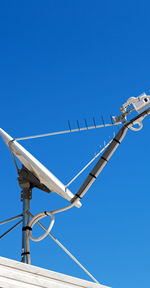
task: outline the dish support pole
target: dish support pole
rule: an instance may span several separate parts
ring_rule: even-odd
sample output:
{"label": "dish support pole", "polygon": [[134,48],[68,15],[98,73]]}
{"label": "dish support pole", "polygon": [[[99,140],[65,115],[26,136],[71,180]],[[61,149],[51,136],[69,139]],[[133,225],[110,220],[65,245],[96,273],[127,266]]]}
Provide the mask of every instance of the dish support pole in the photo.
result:
{"label": "dish support pole", "polygon": [[24,263],[30,264],[31,263],[30,256],[29,238],[29,230],[32,229],[28,226],[30,215],[30,201],[32,198],[32,190],[29,182],[25,182],[27,183],[23,183],[22,187],[23,189],[21,192],[21,200],[23,203],[23,216],[22,233],[22,251],[21,255],[22,259],[21,261]]}

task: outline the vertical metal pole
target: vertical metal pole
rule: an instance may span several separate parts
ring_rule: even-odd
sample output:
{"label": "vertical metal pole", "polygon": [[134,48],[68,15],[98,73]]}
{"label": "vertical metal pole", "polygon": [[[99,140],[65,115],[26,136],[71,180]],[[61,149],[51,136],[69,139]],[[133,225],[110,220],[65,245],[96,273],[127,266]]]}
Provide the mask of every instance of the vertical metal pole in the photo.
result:
{"label": "vertical metal pole", "polygon": [[23,209],[23,217],[22,234],[22,254],[21,252],[22,260],[20,260],[24,263],[30,264],[30,256],[29,245],[28,228],[30,208],[30,201],[32,193],[32,191],[29,187],[29,189],[23,189],[22,193]]}
{"label": "vertical metal pole", "polygon": [[[26,262],[27,264],[31,264],[30,256],[30,252],[29,239],[29,230],[26,230],[26,252],[29,254],[26,254]],[[27,227],[28,226],[30,215],[30,201],[31,200],[27,199],[26,205],[27,211],[26,209],[27,213],[26,219],[27,223]],[[31,192],[32,194],[32,189]]]}
{"label": "vertical metal pole", "polygon": [[29,210],[29,201],[31,200],[27,199],[24,199],[23,202],[23,217],[22,232],[22,262],[27,263],[27,259],[25,258],[27,258],[25,253],[27,252],[26,245],[26,233],[25,226],[26,228],[29,220],[28,212]]}
{"label": "vertical metal pole", "polygon": [[23,217],[22,232],[22,251],[21,255],[22,259],[22,262],[25,263],[25,254],[24,254],[26,249],[24,248],[26,248],[25,243],[25,231],[23,230],[26,225],[26,200],[23,200]]}

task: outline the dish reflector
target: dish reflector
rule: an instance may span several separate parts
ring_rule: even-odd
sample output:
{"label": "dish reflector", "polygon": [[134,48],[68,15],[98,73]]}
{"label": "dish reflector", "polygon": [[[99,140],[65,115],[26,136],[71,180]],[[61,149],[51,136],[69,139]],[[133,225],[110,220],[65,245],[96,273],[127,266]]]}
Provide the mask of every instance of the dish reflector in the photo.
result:
{"label": "dish reflector", "polygon": [[[2,137],[7,146],[8,146],[12,149],[11,150],[25,167],[35,176],[39,179],[40,183],[43,184],[48,187],[51,191],[56,193],[58,194],[69,201],[71,201],[71,200],[74,196],[70,190],[66,188],[64,184],[55,176],[42,164],[31,154],[16,141],[8,134],[2,129],[0,129],[0,134]],[[78,208],[82,205],[79,200],[76,204]]]}

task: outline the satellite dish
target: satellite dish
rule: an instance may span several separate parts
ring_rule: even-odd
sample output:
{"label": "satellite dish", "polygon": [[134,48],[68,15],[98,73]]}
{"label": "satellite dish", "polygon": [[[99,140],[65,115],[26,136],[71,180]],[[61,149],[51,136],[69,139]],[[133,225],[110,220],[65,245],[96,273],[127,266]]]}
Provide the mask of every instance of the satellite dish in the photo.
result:
{"label": "satellite dish", "polygon": [[[67,188],[65,186],[59,179],[55,176],[42,164],[32,155],[15,140],[8,134],[2,129],[0,129],[0,134],[2,137],[7,146],[9,146],[11,150],[14,154],[27,169],[40,181],[40,183],[44,185],[50,189],[49,193],[50,191],[54,192],[58,194],[62,197],[70,201],[74,196],[71,191]],[[79,208],[83,205],[78,201],[75,206]]]}
{"label": "satellite dish", "polygon": [[[84,196],[110,159],[125,136],[129,128],[130,129],[136,131],[140,130],[143,127],[142,122],[144,118],[150,114],[150,96],[143,94],[136,98],[134,97],[128,99],[126,103],[121,108],[121,115],[113,117],[115,124],[105,124],[96,126],[95,119],[94,122],[94,126],[81,128],[70,130],[51,133],[14,139],[8,134],[4,130],[0,129],[0,134],[8,147],[9,147],[15,163],[19,177],[18,178],[19,185],[22,189],[21,194],[21,200],[23,203],[23,213],[9,219],[0,222],[0,225],[4,224],[18,218],[22,217],[22,220],[21,220],[0,236],[0,239],[15,228],[18,225],[22,222],[22,262],[30,264],[30,251],[29,238],[34,241],[40,241],[48,235],[90,276],[97,284],[98,282],[79,262],[50,232],[54,224],[54,215],[68,210],[75,206],[81,207],[80,199]],[[30,139],[73,132],[115,125],[119,125],[123,123],[123,125],[114,137],[79,173],[66,186],[59,180],[31,154],[18,143],[17,140],[21,140]],[[37,214],[35,216],[30,213],[30,201],[32,198],[32,188],[37,187],[48,193],[52,191],[56,193],[71,202],[71,204],[59,209],[51,211],[44,211]],[[93,161],[95,159],[102,153],[102,155],[79,188],[76,194],[74,196],[67,187],[86,169]],[[41,236],[35,239],[32,235],[32,228],[37,223],[46,232]],[[49,226],[47,229],[38,221],[47,216],[51,216],[51,221]],[[140,114],[133,118],[128,123],[126,116],[132,112],[134,109]],[[23,165],[21,170],[18,169],[14,156],[15,155]],[[134,127],[135,124],[139,124],[138,128]],[[132,103],[133,107],[129,108]]]}

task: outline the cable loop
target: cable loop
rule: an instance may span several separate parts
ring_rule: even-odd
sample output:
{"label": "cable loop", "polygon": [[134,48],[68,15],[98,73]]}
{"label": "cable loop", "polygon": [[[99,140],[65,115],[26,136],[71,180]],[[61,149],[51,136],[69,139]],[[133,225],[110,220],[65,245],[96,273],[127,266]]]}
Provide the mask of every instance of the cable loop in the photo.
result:
{"label": "cable loop", "polygon": [[30,226],[32,230],[33,227],[37,222],[45,217],[49,216],[51,217],[51,221],[49,226],[45,233],[41,236],[37,238],[33,237],[32,235],[32,231],[33,230],[29,231],[29,237],[30,237],[32,241],[38,242],[44,239],[48,234],[51,230],[53,226],[55,221],[54,216],[51,212],[45,212],[47,211],[40,213],[29,222],[28,226]]}
{"label": "cable loop", "polygon": [[[134,122],[133,126],[132,126],[128,128],[134,131],[138,131],[142,129],[143,127],[143,126],[142,122],[138,121],[136,122]],[[134,127],[134,125],[138,125],[138,127]]]}

